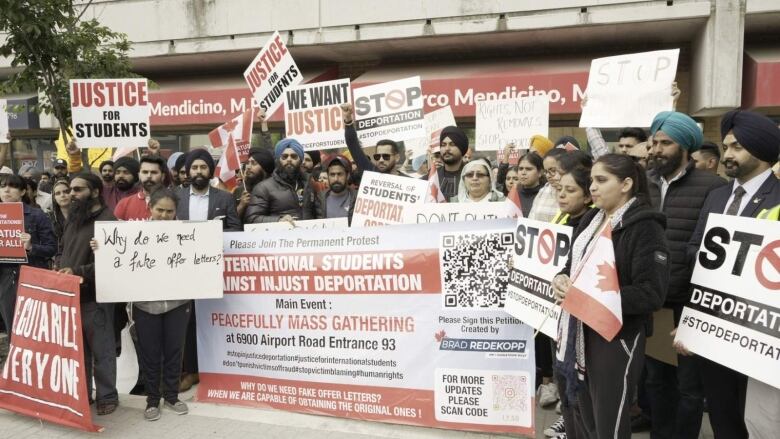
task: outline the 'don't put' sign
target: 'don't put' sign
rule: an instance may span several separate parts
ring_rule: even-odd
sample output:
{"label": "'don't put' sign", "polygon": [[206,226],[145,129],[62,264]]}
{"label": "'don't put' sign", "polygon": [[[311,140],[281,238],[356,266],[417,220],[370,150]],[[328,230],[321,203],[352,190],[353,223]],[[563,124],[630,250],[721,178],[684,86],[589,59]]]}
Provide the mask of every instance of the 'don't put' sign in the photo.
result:
{"label": "'don't put' sign", "polygon": [[70,96],[74,133],[78,146],[82,148],[101,147],[138,147],[145,146],[150,138],[148,86],[145,77],[135,79],[78,79],[70,81]]}

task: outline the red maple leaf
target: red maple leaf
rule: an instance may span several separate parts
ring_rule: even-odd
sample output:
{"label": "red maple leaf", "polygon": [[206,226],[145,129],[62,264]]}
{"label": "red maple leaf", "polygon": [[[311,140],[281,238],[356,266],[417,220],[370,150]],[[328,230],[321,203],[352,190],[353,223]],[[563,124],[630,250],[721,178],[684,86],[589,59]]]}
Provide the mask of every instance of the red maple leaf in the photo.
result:
{"label": "red maple leaf", "polygon": [[435,338],[437,342],[441,342],[444,338],[446,335],[445,331],[443,330],[438,331],[440,332],[435,333]]}
{"label": "red maple leaf", "polygon": [[619,290],[619,282],[617,272],[615,268],[607,262],[605,262],[597,266],[598,271],[597,276],[599,279],[596,287],[603,292],[613,292],[617,293]]}
{"label": "red maple leaf", "polygon": [[231,133],[234,131],[238,124],[238,121],[234,120],[229,120],[231,121],[226,122],[222,127],[226,132]]}

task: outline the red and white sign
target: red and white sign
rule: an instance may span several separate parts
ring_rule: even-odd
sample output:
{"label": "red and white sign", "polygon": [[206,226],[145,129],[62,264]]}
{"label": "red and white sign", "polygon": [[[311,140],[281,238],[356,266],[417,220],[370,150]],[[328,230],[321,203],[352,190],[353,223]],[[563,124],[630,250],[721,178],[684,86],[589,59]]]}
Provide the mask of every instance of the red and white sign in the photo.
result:
{"label": "red and white sign", "polygon": [[299,84],[303,81],[303,77],[292,56],[288,50],[279,33],[276,31],[244,72],[244,77],[258,106],[266,109],[266,114],[270,116],[281,106],[285,96],[285,91],[291,87]]}
{"label": "red and white sign", "polygon": [[228,189],[228,190],[232,192],[238,184],[236,176],[241,166],[237,144],[230,135],[228,143],[215,169],[215,174],[219,180],[223,182]]}
{"label": "red and white sign", "polygon": [[248,158],[248,152],[251,146],[251,139],[253,127],[254,115],[255,107],[251,107],[224,124],[223,124],[211,131],[208,136],[211,143],[214,148],[220,148],[227,145],[231,135],[238,149],[240,161],[245,162]]}
{"label": "red and white sign", "polygon": [[367,146],[374,146],[378,140],[385,139],[400,141],[422,138],[427,134],[424,118],[422,93],[419,76],[412,77],[354,89],[354,106],[357,119],[355,123],[359,139]]}
{"label": "red and white sign", "polygon": [[[276,230],[272,233],[229,233],[224,236],[225,264],[225,296],[220,300],[198,301],[197,310],[200,381],[196,399],[207,402],[272,408],[306,413],[439,428],[534,435],[534,359],[532,331],[496,307],[442,307],[443,289],[462,290],[467,277],[479,274],[461,269],[462,252],[473,252],[487,240],[482,234],[468,241],[473,224],[462,223],[422,224],[383,228],[382,233],[370,228]],[[511,239],[513,220],[496,220],[479,223],[480,230],[492,230]],[[436,263],[449,252],[454,253],[448,263]],[[458,243],[442,248],[455,239]]]}
{"label": "red and white sign", "polygon": [[24,213],[22,203],[0,203],[0,262],[7,263],[23,263],[27,262],[27,253],[21,240],[21,234],[25,233],[24,224]]}
{"label": "red and white sign", "polygon": [[352,227],[361,227],[403,224],[405,216],[405,209],[413,205],[425,203],[425,199],[430,196],[429,182],[419,179],[367,171],[363,175],[355,203],[352,221]]}
{"label": "red and white sign", "polygon": [[608,225],[599,235],[589,251],[582,259],[580,270],[574,275],[571,286],[561,307],[582,321],[608,341],[612,340],[622,327],[622,308],[619,284],[612,241],[612,228]]}
{"label": "red and white sign", "polygon": [[682,343],[690,351],[780,389],[780,377],[777,373],[780,356],[780,238],[780,222],[775,221],[717,214],[710,214],[700,248],[696,256],[696,263],[691,280],[692,292],[690,301],[683,310],[675,340]]}
{"label": "red and white sign", "polygon": [[11,332],[9,353],[0,378],[0,407],[12,411],[43,420],[91,432],[101,432],[102,428],[92,423],[85,375],[80,302],[79,297],[80,277],[22,265],[18,285],[14,325]]}
{"label": "red and white sign", "polygon": [[70,80],[70,91],[72,118],[75,137],[79,148],[104,148],[108,145],[115,147],[139,147],[146,146],[150,137],[150,111],[147,81],[144,77],[135,79],[78,79]]}
{"label": "red and white sign", "polygon": [[296,138],[306,151],[339,148],[345,147],[344,135],[340,104],[351,102],[350,83],[349,79],[340,79],[332,81],[313,83],[290,88],[286,93],[285,108],[285,121],[286,137]]}

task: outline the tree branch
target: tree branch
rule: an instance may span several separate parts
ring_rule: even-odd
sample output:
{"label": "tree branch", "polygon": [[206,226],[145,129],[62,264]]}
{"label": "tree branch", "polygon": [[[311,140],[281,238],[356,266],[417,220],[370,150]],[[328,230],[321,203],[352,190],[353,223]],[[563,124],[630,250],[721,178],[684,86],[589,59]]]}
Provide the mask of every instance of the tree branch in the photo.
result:
{"label": "tree branch", "polygon": [[92,4],[93,0],[89,0],[87,4],[84,6],[82,10],[76,18],[73,24],[74,25],[78,22],[89,7]]}

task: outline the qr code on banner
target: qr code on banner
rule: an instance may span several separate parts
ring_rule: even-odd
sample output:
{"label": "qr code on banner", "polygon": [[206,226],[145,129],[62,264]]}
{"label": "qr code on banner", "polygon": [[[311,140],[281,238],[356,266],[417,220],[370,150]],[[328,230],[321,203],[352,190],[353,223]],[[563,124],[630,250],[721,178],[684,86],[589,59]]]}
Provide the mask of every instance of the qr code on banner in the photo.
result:
{"label": "qr code on banner", "polygon": [[510,271],[508,266],[514,241],[514,234],[510,232],[483,231],[485,232],[467,232],[442,234],[440,240],[440,262],[442,277],[442,295],[445,308],[503,308]]}
{"label": "qr code on banner", "polygon": [[[492,375],[491,379],[492,383],[493,396],[492,407],[495,412],[508,412],[500,416],[506,421],[521,422],[525,416],[529,409],[530,402],[529,393],[529,377],[525,375]],[[507,416],[517,417],[514,419],[506,419]]]}

